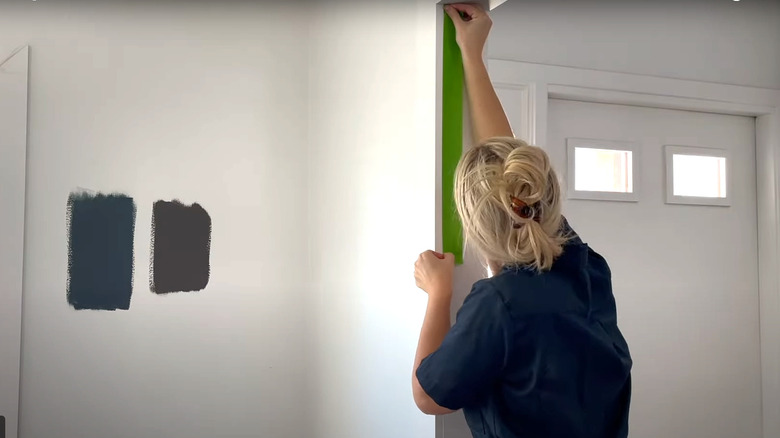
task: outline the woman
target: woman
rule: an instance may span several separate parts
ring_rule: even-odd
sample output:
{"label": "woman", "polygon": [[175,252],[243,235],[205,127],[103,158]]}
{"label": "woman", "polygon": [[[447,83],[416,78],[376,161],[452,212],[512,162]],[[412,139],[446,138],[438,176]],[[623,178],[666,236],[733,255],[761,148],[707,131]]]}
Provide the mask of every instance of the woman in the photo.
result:
{"label": "woman", "polygon": [[609,267],[604,259],[580,240],[567,224],[560,211],[561,194],[557,179],[545,151],[513,138],[512,131],[490,81],[481,55],[492,23],[486,12],[474,5],[451,5],[445,9],[456,25],[477,146],[464,153],[456,172],[456,203],[468,242],[485,258],[494,276],[477,282],[465,300],[454,325],[450,327],[450,307],[455,257],[428,251],[420,255],[415,265],[416,284],[428,294],[428,305],[418,345],[413,376],[413,391],[416,404],[426,414],[446,414],[462,408],[474,437],[592,437],[627,437],[632,363],[626,342],[618,328]]}

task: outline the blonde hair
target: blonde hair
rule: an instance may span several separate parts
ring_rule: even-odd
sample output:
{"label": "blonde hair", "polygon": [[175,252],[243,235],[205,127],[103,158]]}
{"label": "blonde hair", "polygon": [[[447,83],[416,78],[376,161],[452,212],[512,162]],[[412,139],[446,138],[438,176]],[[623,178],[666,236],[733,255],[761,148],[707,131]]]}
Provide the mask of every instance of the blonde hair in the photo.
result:
{"label": "blonde hair", "polygon": [[[567,239],[561,232],[562,218],[560,206],[561,191],[557,177],[550,164],[548,155],[541,149],[514,138],[497,137],[490,139],[466,152],[460,160],[456,170],[455,187],[455,198],[456,206],[465,230],[466,242],[474,246],[487,260],[503,265],[525,265],[539,271],[550,270],[555,259],[563,252],[563,246]],[[532,215],[520,214],[513,198],[532,208],[524,210]]]}

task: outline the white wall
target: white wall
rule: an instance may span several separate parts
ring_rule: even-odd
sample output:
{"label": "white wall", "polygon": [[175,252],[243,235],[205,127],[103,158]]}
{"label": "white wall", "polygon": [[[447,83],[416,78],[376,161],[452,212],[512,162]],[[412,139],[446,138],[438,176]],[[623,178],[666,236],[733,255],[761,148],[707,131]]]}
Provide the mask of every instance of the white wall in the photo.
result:
{"label": "white wall", "polygon": [[[4,2],[0,10],[0,54],[22,43],[31,45],[30,105],[21,399],[21,438],[310,436],[308,379],[313,367],[306,347],[307,195],[307,48],[305,15],[291,7],[249,2],[28,2]],[[123,191],[135,198],[138,207],[135,246],[135,290],[129,312],[73,311],[66,302],[66,238],[65,207],[69,190],[80,188]],[[213,216],[211,280],[205,292],[157,297],[148,291],[149,240],[152,202],[175,197],[201,203]]]}
{"label": "white wall", "polygon": [[780,0],[686,0],[682,1],[664,0],[655,1],[639,0],[512,0],[499,7],[493,14],[494,26],[488,49],[489,57],[530,62],[679,78],[780,89]]}
{"label": "white wall", "polygon": [[[210,436],[433,437],[435,419],[419,414],[411,398],[411,366],[426,298],[414,285],[411,267],[418,253],[435,244],[435,74],[436,9],[434,0],[325,3],[305,9],[238,2],[213,3],[147,2],[27,2],[3,6],[0,15],[0,48],[29,43],[32,53],[23,337],[21,437],[171,437]],[[65,202],[69,191],[78,188],[127,192],[137,203],[135,288],[130,312],[75,312],[65,301],[66,262]],[[147,291],[151,202],[175,197],[202,203],[213,218],[211,283],[203,293],[158,297]]]}
{"label": "white wall", "polygon": [[425,295],[413,286],[413,263],[419,253],[435,244],[435,74],[436,8],[431,0],[376,1],[326,2],[314,11],[314,33],[310,67],[310,228],[313,234],[311,255],[315,296],[317,373],[316,414],[317,436],[347,438],[356,437],[434,437],[434,419],[418,413],[411,396],[411,365],[425,305]]}

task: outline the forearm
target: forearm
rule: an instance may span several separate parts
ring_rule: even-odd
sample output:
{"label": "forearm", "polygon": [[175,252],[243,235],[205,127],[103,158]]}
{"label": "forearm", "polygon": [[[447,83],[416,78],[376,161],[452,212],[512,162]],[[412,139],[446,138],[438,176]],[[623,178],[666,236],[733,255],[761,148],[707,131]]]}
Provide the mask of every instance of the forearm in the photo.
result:
{"label": "forearm", "polygon": [[418,343],[414,364],[413,373],[413,393],[415,401],[419,408],[424,412],[430,414],[445,414],[451,412],[451,410],[438,406],[428,395],[421,386],[417,378],[417,370],[423,359],[428,356],[439,348],[451,326],[450,319],[450,306],[451,298],[448,296],[444,297],[429,298],[428,304]]}
{"label": "forearm", "polygon": [[463,60],[465,84],[470,108],[473,141],[478,144],[492,137],[514,137],[513,133],[509,122],[492,84],[485,64],[481,55],[470,55],[464,52]]}
{"label": "forearm", "polygon": [[448,296],[447,298],[439,298],[429,299],[424,320],[421,331],[415,359],[415,371],[423,359],[438,349],[451,326],[450,317],[450,304],[451,300]]}

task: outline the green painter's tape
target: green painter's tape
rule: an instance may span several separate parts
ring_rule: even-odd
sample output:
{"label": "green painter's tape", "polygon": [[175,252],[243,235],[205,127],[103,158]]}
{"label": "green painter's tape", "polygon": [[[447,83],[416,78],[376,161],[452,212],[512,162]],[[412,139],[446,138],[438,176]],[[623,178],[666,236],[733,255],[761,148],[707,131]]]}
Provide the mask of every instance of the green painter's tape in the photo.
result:
{"label": "green painter's tape", "polygon": [[445,14],[443,30],[442,91],[442,227],[443,251],[453,253],[457,264],[463,264],[463,234],[462,225],[458,216],[454,201],[454,189],[455,171],[459,160],[462,154],[463,136],[463,70],[461,54],[456,39],[456,33],[454,24],[449,16]]}

